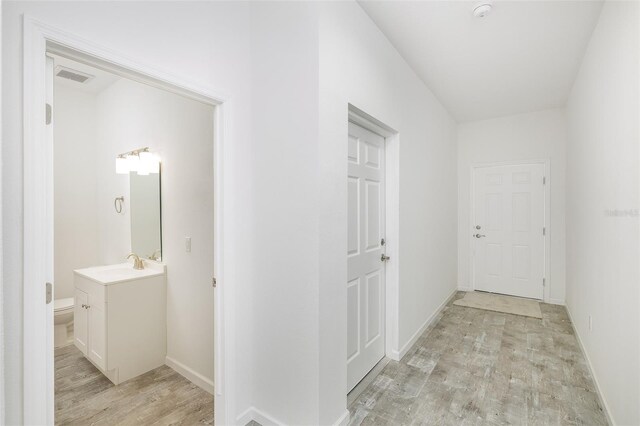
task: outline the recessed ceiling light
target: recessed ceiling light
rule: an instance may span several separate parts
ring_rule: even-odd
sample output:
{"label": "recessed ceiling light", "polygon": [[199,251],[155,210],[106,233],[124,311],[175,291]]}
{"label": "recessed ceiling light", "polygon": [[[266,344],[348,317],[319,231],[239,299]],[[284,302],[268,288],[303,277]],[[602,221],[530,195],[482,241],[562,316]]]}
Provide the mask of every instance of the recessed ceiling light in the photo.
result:
{"label": "recessed ceiling light", "polygon": [[492,9],[492,1],[490,0],[482,0],[475,4],[474,8],[473,9],[473,15],[478,18],[483,18],[489,14]]}

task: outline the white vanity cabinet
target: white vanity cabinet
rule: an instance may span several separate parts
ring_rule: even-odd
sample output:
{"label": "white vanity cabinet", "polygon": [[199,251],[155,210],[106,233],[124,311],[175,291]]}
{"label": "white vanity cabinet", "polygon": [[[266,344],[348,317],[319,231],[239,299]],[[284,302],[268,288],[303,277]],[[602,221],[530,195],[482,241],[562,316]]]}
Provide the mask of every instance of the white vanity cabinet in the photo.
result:
{"label": "white vanity cabinet", "polygon": [[131,264],[114,265],[74,270],[75,297],[74,320],[74,341],[77,348],[116,385],[165,364],[166,354],[166,273],[164,265],[151,262],[144,270],[134,270]]}

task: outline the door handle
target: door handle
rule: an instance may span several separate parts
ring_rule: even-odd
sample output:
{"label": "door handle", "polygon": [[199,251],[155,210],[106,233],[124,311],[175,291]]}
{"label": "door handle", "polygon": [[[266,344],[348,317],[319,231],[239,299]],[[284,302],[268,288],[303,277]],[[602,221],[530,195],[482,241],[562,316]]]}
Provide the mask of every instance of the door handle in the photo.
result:
{"label": "door handle", "polygon": [[474,234],[475,239],[476,238],[480,238],[485,237],[487,236],[482,234],[476,233],[478,234]]}
{"label": "door handle", "polygon": [[383,253],[381,256],[381,261],[384,262],[389,260],[390,258],[391,257],[387,256]]}

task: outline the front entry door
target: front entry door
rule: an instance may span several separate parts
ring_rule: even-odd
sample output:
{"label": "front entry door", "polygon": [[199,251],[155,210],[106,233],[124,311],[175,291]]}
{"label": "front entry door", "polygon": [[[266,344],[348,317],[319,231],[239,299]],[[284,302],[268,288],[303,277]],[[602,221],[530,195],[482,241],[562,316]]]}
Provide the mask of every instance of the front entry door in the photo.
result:
{"label": "front entry door", "polygon": [[475,248],[473,273],[474,289],[497,293],[537,299],[543,299],[544,252],[544,164],[523,164],[476,168],[474,172],[474,214],[471,233]]}
{"label": "front entry door", "polygon": [[384,304],[385,286],[384,231],[385,231],[384,138],[353,123],[349,123],[348,152],[348,242],[347,319],[347,383],[349,392],[384,357],[385,345]]}

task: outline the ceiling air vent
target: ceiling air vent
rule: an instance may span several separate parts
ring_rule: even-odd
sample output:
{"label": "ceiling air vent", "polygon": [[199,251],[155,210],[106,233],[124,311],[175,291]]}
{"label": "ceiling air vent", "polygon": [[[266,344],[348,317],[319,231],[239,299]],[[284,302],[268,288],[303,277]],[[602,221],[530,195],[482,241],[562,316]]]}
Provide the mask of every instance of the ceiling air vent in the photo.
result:
{"label": "ceiling air vent", "polygon": [[80,83],[85,83],[94,78],[94,76],[92,75],[59,65],[56,68],[56,76],[74,81]]}

